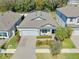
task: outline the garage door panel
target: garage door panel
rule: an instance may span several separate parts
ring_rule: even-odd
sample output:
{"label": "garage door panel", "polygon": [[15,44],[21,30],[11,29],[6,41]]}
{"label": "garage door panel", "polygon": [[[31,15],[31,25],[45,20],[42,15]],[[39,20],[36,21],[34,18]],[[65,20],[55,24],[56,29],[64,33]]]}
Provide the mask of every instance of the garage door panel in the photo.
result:
{"label": "garage door panel", "polygon": [[23,30],[21,31],[21,35],[27,36],[25,35],[30,36],[35,36],[39,35],[39,31],[34,29],[35,30],[30,29],[32,30]]}

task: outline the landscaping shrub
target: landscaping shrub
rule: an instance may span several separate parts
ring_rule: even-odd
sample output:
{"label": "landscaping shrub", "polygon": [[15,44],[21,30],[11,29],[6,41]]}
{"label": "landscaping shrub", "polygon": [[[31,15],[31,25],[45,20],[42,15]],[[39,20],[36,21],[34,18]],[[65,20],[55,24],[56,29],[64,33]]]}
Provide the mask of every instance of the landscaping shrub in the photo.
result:
{"label": "landscaping shrub", "polygon": [[58,55],[60,52],[60,44],[59,43],[55,41],[51,41],[50,44],[49,44],[52,56]]}
{"label": "landscaping shrub", "polygon": [[3,49],[7,49],[8,46],[7,46],[5,42],[0,48]]}
{"label": "landscaping shrub", "polygon": [[37,36],[38,39],[45,38],[52,38],[52,36],[47,35],[43,35],[41,36]]}
{"label": "landscaping shrub", "polygon": [[52,40],[48,40],[40,41],[42,40],[37,40],[36,45],[36,46],[45,45],[49,45]]}
{"label": "landscaping shrub", "polygon": [[42,41],[38,40],[36,42],[36,46],[42,45]]}

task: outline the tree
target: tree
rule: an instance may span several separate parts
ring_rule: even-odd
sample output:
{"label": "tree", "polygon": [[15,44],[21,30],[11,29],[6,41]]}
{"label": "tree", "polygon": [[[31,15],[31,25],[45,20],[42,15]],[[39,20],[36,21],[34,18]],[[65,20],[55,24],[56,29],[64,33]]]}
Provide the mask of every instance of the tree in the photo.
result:
{"label": "tree", "polygon": [[35,0],[36,11],[37,10],[42,10],[44,5],[44,2],[46,1],[42,0]]}
{"label": "tree", "polygon": [[73,30],[69,25],[68,27],[67,25],[66,30],[68,37],[66,38],[70,38],[71,35]]}
{"label": "tree", "polygon": [[2,2],[0,4],[0,10],[4,10],[2,11],[6,10],[10,10],[18,12],[28,12],[34,10],[38,10],[42,11],[40,10],[51,11],[56,10],[56,8],[61,7],[67,4],[68,0],[2,0]]}
{"label": "tree", "polygon": [[65,27],[65,28],[60,26],[58,27],[57,28],[55,33],[55,37],[61,41],[62,41],[67,38],[70,38],[72,32],[72,28],[70,27]]}
{"label": "tree", "polygon": [[64,32],[65,29],[64,28],[59,26],[60,27],[57,27],[55,34],[56,38],[60,39],[60,41],[63,41],[65,37],[64,33],[65,35],[65,30]]}
{"label": "tree", "polygon": [[51,41],[49,45],[50,47],[50,49],[52,56],[55,56],[59,54],[60,52],[60,42],[58,41],[52,40],[54,41]]}

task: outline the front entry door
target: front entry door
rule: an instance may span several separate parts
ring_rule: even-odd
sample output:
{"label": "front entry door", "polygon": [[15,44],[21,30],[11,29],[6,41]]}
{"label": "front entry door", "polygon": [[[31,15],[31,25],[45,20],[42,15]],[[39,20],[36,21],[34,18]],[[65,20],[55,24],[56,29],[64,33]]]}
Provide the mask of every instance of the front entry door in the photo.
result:
{"label": "front entry door", "polygon": [[56,30],[54,29],[52,29],[52,34],[54,34]]}

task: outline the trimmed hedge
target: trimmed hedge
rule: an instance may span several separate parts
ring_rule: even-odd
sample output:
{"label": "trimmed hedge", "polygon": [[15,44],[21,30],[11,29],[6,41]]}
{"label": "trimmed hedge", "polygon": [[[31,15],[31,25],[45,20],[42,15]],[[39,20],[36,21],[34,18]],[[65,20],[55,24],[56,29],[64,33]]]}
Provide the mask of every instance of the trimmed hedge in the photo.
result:
{"label": "trimmed hedge", "polygon": [[45,38],[52,38],[52,36],[47,35],[43,35],[41,36],[37,36],[38,39]]}

